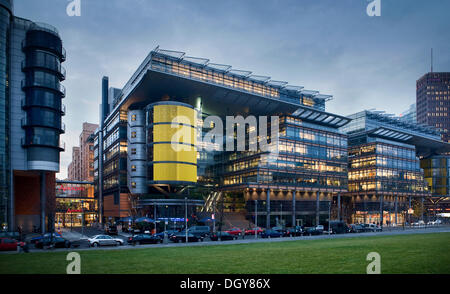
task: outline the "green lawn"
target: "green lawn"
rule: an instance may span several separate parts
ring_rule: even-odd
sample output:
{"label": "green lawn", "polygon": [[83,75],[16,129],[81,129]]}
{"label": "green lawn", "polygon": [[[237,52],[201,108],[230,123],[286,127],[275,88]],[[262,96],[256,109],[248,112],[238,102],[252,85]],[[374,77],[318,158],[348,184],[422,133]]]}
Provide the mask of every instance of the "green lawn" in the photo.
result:
{"label": "green lawn", "polygon": [[[82,273],[218,273],[230,274],[315,273],[366,273],[367,262],[366,257],[369,252],[378,252],[381,256],[381,273],[450,273],[450,233],[437,233],[435,234],[426,234],[335,239],[313,240],[234,245],[135,249],[127,250],[96,250],[80,251]],[[64,273],[68,263],[66,259],[67,252],[40,252],[38,253],[5,255],[0,253],[0,274],[33,273]]]}

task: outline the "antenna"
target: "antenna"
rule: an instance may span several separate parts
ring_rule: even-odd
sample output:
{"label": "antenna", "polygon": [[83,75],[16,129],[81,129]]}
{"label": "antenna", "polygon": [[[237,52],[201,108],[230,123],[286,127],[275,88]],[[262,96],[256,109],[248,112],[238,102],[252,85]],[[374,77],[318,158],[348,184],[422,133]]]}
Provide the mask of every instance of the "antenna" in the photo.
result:
{"label": "antenna", "polygon": [[433,73],[433,48],[431,48],[431,73]]}

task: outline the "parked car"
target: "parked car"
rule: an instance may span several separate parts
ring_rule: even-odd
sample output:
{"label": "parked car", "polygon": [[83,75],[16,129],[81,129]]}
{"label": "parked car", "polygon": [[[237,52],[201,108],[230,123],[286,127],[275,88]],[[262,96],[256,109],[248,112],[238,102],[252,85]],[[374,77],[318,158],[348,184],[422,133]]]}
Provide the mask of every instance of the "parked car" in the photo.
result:
{"label": "parked car", "polygon": [[118,230],[116,225],[111,225],[107,227],[105,231],[106,234],[111,235],[118,235]]}
{"label": "parked car", "polygon": [[[166,232],[169,239],[170,237],[170,236],[178,232],[177,230],[166,230]],[[161,239],[162,240],[164,240],[164,231],[162,232],[160,232],[153,235]]]}
{"label": "parked car", "polygon": [[193,226],[188,229],[188,231],[189,233],[195,235],[195,236],[204,238],[208,236],[209,236],[210,232],[210,227],[208,226]]}
{"label": "parked car", "polygon": [[[184,231],[180,231],[182,232],[179,232],[170,236],[169,240],[175,243],[185,242],[186,240],[186,232]],[[191,233],[188,231],[188,242],[199,242],[203,241],[204,238],[198,235],[195,235]]]}
{"label": "parked car", "polygon": [[324,230],[324,226],[322,225],[317,225],[315,228],[316,230],[321,232],[322,234]]}
{"label": "parked car", "polygon": [[302,236],[304,231],[302,227],[300,226],[294,226],[296,227],[286,228],[286,229],[283,235],[283,237],[289,237]]}
{"label": "parked car", "polygon": [[383,229],[379,226],[375,224],[364,224],[364,228],[365,232],[381,232],[382,230]]}
{"label": "parked car", "polygon": [[235,228],[232,228],[226,231],[228,233],[231,235],[237,236],[241,236],[242,234],[242,230],[238,228],[234,227]]}
{"label": "parked car", "polygon": [[362,226],[359,224],[350,224],[349,227],[349,232],[352,233],[360,233],[365,231],[363,226]]}
{"label": "parked car", "polygon": [[281,235],[281,236],[285,236],[287,232],[287,230],[281,227],[272,227],[272,230],[276,231],[282,234]]}
{"label": "parked car", "polygon": [[220,236],[221,241],[232,240],[236,240],[238,237],[229,233],[224,231],[225,232],[218,232],[211,234],[210,238],[212,242],[213,241],[218,241],[218,240]]}
{"label": "parked car", "polygon": [[259,227],[255,228],[253,228],[245,230],[245,235],[255,235],[255,232],[258,236],[259,235],[264,231]]}
{"label": "parked car", "polygon": [[72,243],[68,240],[61,237],[52,237],[48,236],[41,239],[34,243],[36,248],[43,249],[44,247],[51,246],[55,248],[70,248]]}
{"label": "parked car", "polygon": [[348,233],[349,231],[347,224],[343,221],[330,221],[330,225],[331,233],[334,234],[341,234]]}
{"label": "parked car", "polygon": [[116,246],[123,245],[123,240],[119,238],[114,238],[108,235],[96,235],[91,238],[88,239],[89,243],[91,247],[106,246]]}
{"label": "parked car", "polygon": [[148,244],[154,244],[161,243],[162,241],[162,239],[157,236],[148,234],[139,234],[128,238],[128,243],[133,245]]}
{"label": "parked car", "polygon": [[264,238],[278,238],[282,236],[282,232],[276,230],[270,229],[266,229],[268,230],[265,230],[261,233],[261,237]]}
{"label": "parked car", "polygon": [[318,227],[307,227],[307,229],[306,227],[303,235],[311,236],[314,235],[321,235],[323,232],[323,228],[322,230],[318,229],[316,228]]}
{"label": "parked car", "polygon": [[[36,244],[35,243],[43,238],[49,237],[48,238],[52,235],[49,233],[45,233],[44,235],[37,236],[32,238],[30,241],[30,243]],[[52,232],[53,236],[54,237],[61,237],[63,236],[59,233],[58,232],[54,232],[53,234]]]}
{"label": "parked car", "polygon": [[16,251],[20,248],[23,248],[27,253],[28,249],[27,244],[24,242],[20,242],[14,239],[4,237],[6,238],[0,238],[0,251]]}

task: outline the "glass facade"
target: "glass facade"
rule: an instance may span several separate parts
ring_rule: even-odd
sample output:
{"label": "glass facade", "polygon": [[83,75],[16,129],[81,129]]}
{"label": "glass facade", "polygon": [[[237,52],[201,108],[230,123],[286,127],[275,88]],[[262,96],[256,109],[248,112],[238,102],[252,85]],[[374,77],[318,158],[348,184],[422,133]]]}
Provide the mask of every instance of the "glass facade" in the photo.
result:
{"label": "glass facade", "polygon": [[65,54],[62,46],[62,42],[56,30],[48,25],[33,23],[27,33],[22,45],[26,58],[22,63],[22,70],[25,74],[25,80],[22,81],[22,87],[26,94],[26,98],[22,103],[22,107],[26,112],[26,117],[22,122],[22,126],[25,130],[25,139],[22,144],[28,151],[27,155],[29,161],[49,161],[59,163],[59,152],[64,150],[64,145],[59,141],[60,134],[65,132],[65,126],[62,122],[62,117],[65,113],[65,108],[62,103],[62,99],[65,95],[65,90],[61,83],[65,78],[65,71],[61,64],[65,59]]}
{"label": "glass facade", "polygon": [[450,156],[433,156],[433,157],[421,160],[420,166],[424,171],[425,180],[427,181],[429,189],[432,192],[433,196],[444,196],[450,197]]}
{"label": "glass facade", "polygon": [[351,197],[351,214],[347,219],[353,223],[376,223],[384,225],[395,225],[402,224],[406,219],[405,215],[412,199],[420,199],[431,196],[424,175],[424,170],[420,167],[421,145],[414,145],[414,138],[439,140],[439,136],[436,130],[423,126],[407,122],[379,113],[365,111],[349,116],[353,120],[341,130],[349,134],[348,161],[348,193],[345,195]]}

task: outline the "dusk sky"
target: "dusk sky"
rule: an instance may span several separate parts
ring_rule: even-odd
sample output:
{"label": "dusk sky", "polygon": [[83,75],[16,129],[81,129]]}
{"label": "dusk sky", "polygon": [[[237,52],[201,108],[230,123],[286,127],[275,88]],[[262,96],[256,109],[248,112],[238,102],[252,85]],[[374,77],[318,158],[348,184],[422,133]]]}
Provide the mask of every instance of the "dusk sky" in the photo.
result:
{"label": "dusk sky", "polygon": [[434,71],[450,71],[450,1],[434,0],[381,0],[381,17],[370,17],[365,13],[369,1],[363,0],[263,0],[229,0],[225,1],[203,0],[81,0],[81,16],[70,17],[65,13],[69,0],[15,0],[15,15],[36,21],[48,23],[58,28],[67,52],[67,61],[63,64],[67,71],[67,80],[63,82],[68,92],[63,102],[67,107],[67,114],[63,119],[66,125],[66,133],[62,138],[66,143],[66,151],[61,156],[61,172],[57,177],[65,179],[71,158],[72,147],[79,144],[79,136],[83,122],[98,123],[101,94],[101,77],[110,76],[110,86],[122,88],[149,52],[158,45],[164,49],[183,51],[189,56],[209,58],[212,62],[232,65],[236,69],[251,70],[254,74],[271,76],[275,80],[280,80],[335,96],[327,105],[327,111],[346,115],[365,109],[376,109],[398,114],[407,109],[415,100],[415,84],[417,79],[430,70],[430,48],[434,48]]}

